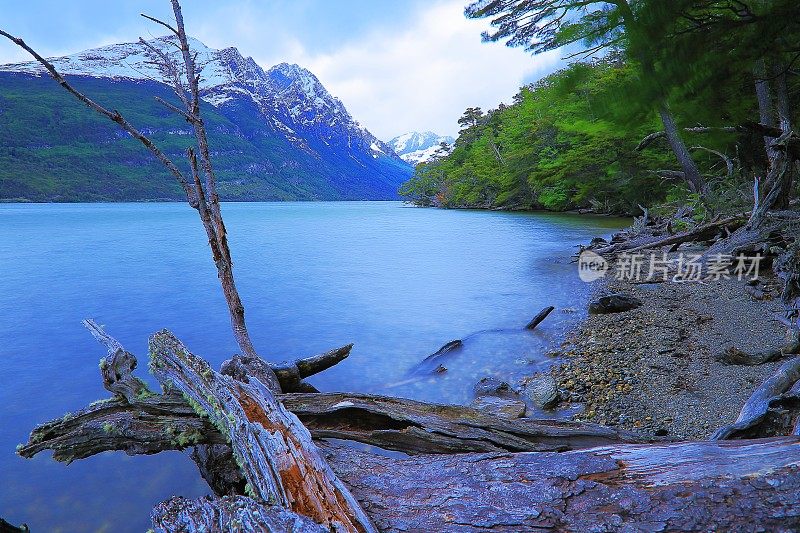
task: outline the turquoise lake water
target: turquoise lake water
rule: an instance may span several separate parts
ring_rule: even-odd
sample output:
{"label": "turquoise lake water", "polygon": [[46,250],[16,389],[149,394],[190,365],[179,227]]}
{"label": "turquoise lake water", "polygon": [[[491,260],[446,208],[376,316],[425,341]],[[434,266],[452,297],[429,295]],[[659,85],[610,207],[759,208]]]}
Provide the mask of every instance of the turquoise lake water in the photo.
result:
{"label": "turquoise lake water", "polygon": [[[316,354],[351,342],[356,343],[349,360],[309,380],[320,389],[380,393],[440,402],[469,403],[474,382],[491,374],[511,381],[549,364],[545,354],[584,310],[588,291],[570,260],[577,244],[611,233],[627,223],[622,219],[539,213],[532,214],[421,209],[394,202],[350,202],[342,203],[259,203],[223,205],[238,282],[252,338],[261,355],[273,361]],[[93,317],[140,359],[139,375],[154,384],[146,370],[147,336],[164,327],[171,329],[191,350],[217,366],[237,350],[201,223],[193,210],[183,204],[0,204],[0,516],[13,523],[27,522],[33,531],[79,531],[140,532],[148,529],[151,506],[172,495],[199,496],[209,492],[190,459],[179,451],[138,458],[111,452],[66,466],[52,461],[48,452],[26,461],[13,452],[37,423],[56,418],[109,395],[103,388],[97,364],[106,351],[82,328],[80,320]],[[448,371],[438,376],[410,373],[419,362],[452,339],[464,339],[464,348],[442,361]],[[559,308],[534,333],[522,330],[530,318],[548,304]]]}

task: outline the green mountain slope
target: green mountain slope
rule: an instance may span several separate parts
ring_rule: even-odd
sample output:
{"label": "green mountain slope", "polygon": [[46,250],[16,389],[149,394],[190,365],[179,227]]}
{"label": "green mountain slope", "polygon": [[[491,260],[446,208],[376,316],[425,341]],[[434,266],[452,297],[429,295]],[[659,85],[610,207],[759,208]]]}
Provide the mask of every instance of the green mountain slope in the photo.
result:
{"label": "green mountain slope", "polygon": [[[22,199],[32,201],[114,201],[181,200],[182,193],[175,181],[146,149],[106,119],[90,111],[48,78],[15,73],[0,73],[0,199]],[[219,191],[224,200],[234,200],[395,199],[397,187],[409,176],[409,168],[389,157],[359,157],[340,153],[312,139],[297,145],[273,128],[250,98],[240,98],[219,109],[205,104],[203,112],[208,127],[213,156],[219,176]],[[174,101],[174,96],[165,85],[149,81],[103,79],[88,77],[72,77],[75,86],[110,108],[119,110],[133,124],[144,131],[180,166],[186,168],[184,152],[192,140],[188,124],[156,102],[154,96]]]}

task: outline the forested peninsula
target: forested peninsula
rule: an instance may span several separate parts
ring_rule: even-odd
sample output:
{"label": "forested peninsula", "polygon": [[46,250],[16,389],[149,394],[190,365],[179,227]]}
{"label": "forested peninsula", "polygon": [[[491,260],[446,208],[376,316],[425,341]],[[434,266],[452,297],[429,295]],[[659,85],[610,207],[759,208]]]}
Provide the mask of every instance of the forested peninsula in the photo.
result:
{"label": "forested peninsula", "polygon": [[[710,211],[744,212],[752,207],[754,187],[764,195],[765,178],[771,169],[764,135],[767,128],[782,128],[767,143],[775,141],[797,117],[792,105],[800,91],[796,73],[798,26],[791,15],[796,6],[793,2],[679,2],[638,1],[631,10],[627,3],[609,2],[604,9],[588,11],[573,9],[574,22],[557,23],[547,18],[571,2],[535,2],[537,9],[524,10],[508,2],[479,2],[466,9],[470,17],[495,17],[496,33],[483,35],[485,40],[504,40],[538,54],[562,46],[579,47],[570,66],[520,90],[511,103],[486,112],[478,108],[467,108],[459,122],[461,129],[455,144],[441,149],[435,159],[417,166],[414,174],[400,192],[415,205],[523,210],[591,210],[598,213],[641,214],[641,207],[663,207],[668,214],[688,204],[702,220]],[[541,18],[538,30],[524,17],[533,11]]]}

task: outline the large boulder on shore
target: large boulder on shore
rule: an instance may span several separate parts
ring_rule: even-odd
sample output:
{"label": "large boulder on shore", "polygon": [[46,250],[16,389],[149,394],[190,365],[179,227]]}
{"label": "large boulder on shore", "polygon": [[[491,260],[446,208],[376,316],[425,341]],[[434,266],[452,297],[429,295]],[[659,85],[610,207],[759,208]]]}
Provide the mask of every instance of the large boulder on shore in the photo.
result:
{"label": "large boulder on shore", "polygon": [[552,375],[548,374],[537,373],[526,382],[524,390],[524,394],[537,408],[544,409],[552,408],[557,402],[559,398],[557,383],[555,379]]}
{"label": "large boulder on shore", "polygon": [[628,311],[642,306],[643,302],[637,298],[626,294],[618,293],[603,296],[591,301],[588,309],[590,314],[603,314],[616,313]]}

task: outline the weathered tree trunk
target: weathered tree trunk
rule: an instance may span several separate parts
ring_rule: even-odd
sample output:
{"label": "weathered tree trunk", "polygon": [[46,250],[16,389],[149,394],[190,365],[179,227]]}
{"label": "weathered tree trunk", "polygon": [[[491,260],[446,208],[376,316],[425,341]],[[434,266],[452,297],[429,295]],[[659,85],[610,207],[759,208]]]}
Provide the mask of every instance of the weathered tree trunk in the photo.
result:
{"label": "weathered tree trunk", "polygon": [[[706,193],[706,183],[681,136],[669,107],[666,94],[662,92],[658,106],[658,112],[664,126],[664,134],[683,172],[683,178],[691,191],[704,197]],[[638,19],[633,7],[628,0],[616,0],[613,4],[619,11],[627,34],[643,37],[647,31]],[[650,57],[639,50],[630,50],[633,56],[639,60],[644,76],[649,77],[654,75],[655,67]]]}
{"label": "weathered tree trunk", "polygon": [[[759,111],[759,119],[760,123],[770,127],[776,127],[773,111],[773,103],[770,84],[768,78],[766,66],[763,58],[757,61],[754,69],[755,89]],[[770,161],[774,156],[772,145],[772,139],[765,135],[763,139],[766,152]]]}
{"label": "weathered tree trunk", "polygon": [[247,492],[259,501],[268,502],[311,518],[318,523],[345,531],[362,532],[375,531],[369,520],[346,488],[333,473],[318,452],[307,429],[275,399],[270,390],[255,377],[243,382],[216,372],[203,360],[193,355],[170,332],[162,331],[150,338],[151,370],[166,388],[179,391],[200,416],[208,418],[230,442],[234,457],[247,483]]}
{"label": "weathered tree trunk", "polygon": [[684,178],[691,191],[702,196],[706,194],[706,185],[698,167],[681,136],[667,103],[663,101],[659,107],[659,114],[663,123],[665,136],[682,169]]}
{"label": "weathered tree trunk", "polygon": [[754,441],[679,443],[664,445],[618,445],[564,453],[474,454],[393,459],[340,448],[331,449],[325,456],[383,532],[422,531],[439,533],[493,531],[514,533],[544,531],[747,531],[758,528],[769,531],[789,531],[800,526],[796,505],[800,498],[800,440],[793,438]]}
{"label": "weathered tree trunk", "polygon": [[[775,98],[780,134],[775,141],[765,135],[766,150],[769,162],[769,169],[762,183],[749,225],[755,227],[764,224],[768,211],[784,209],[789,206],[794,178],[794,165],[796,158],[793,150],[787,145],[795,134],[792,130],[791,109],[785,71],[782,66],[776,64],[774,79]],[[756,66],[756,92],[759,104],[760,119],[765,127],[771,127],[776,124],[772,111],[772,99],[770,93],[770,85],[763,75],[766,70],[762,64]],[[759,73],[763,74],[759,80]]]}

